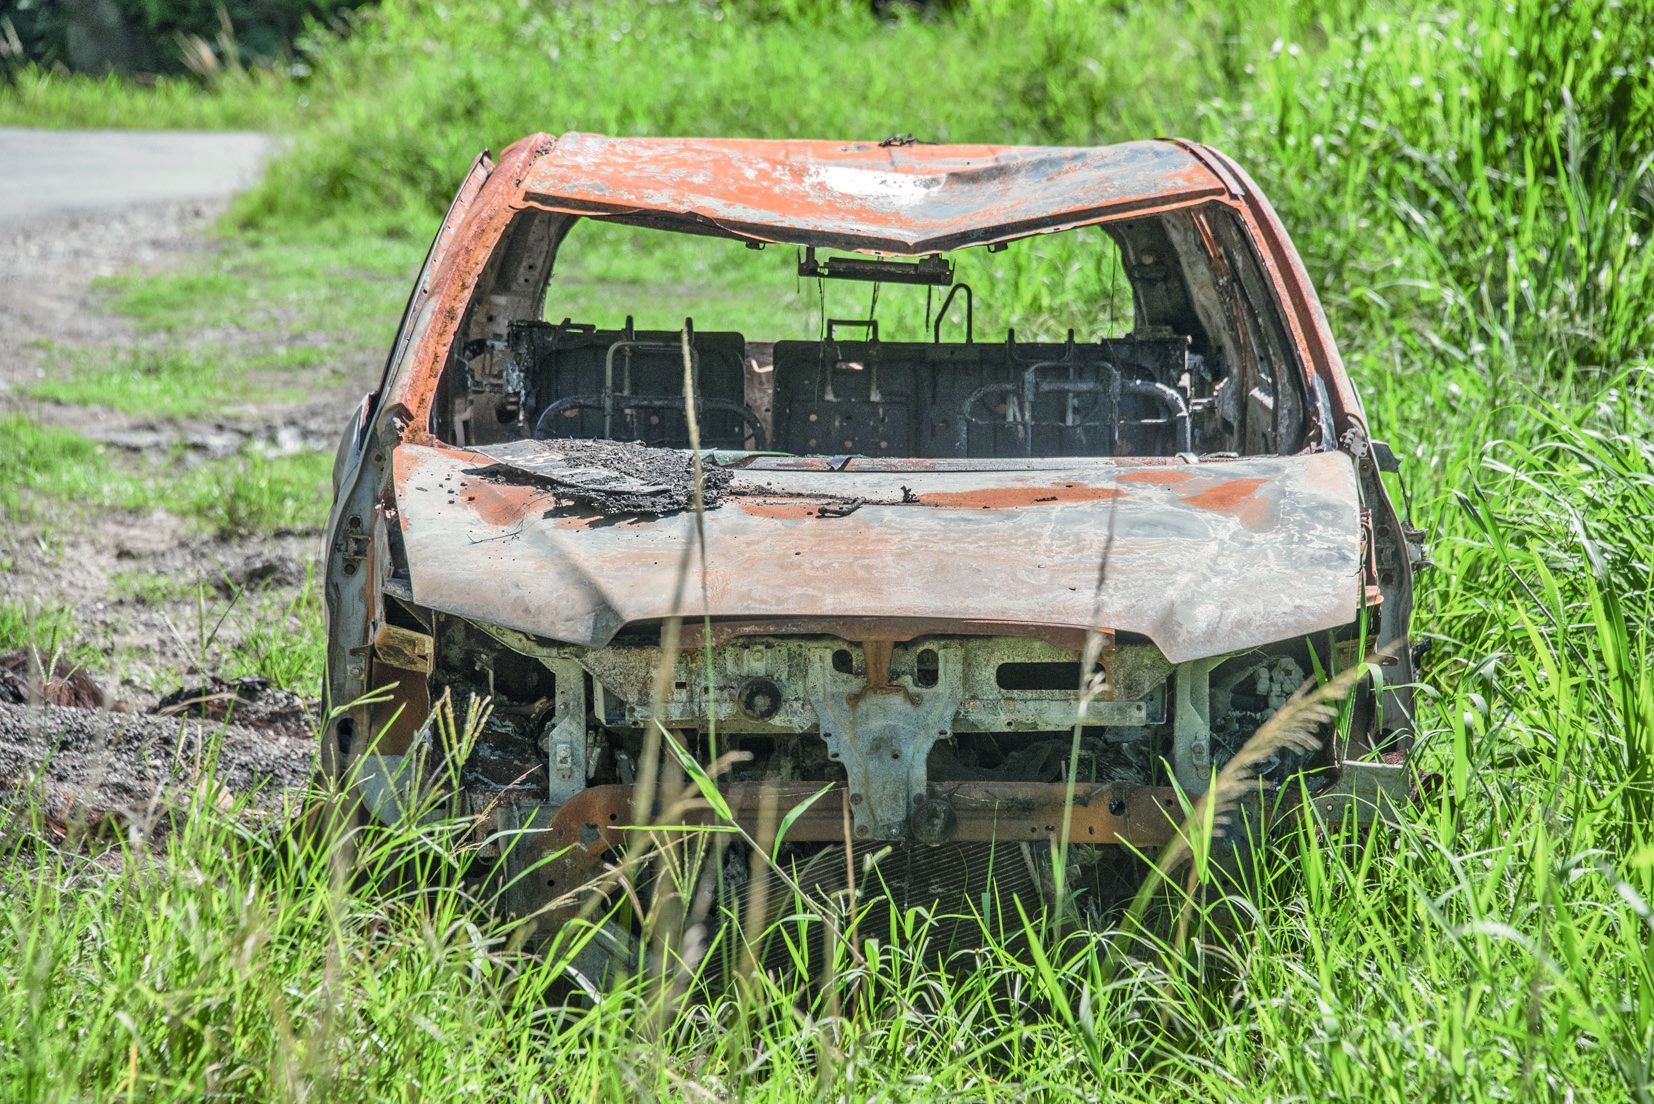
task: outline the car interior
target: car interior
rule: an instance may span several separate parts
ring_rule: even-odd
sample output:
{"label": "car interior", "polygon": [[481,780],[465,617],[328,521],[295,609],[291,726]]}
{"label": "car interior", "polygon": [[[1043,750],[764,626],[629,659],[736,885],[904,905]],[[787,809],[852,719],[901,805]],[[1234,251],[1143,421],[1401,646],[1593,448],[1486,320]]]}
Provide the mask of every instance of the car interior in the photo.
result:
{"label": "car interior", "polygon": [[925,338],[883,339],[875,310],[858,319],[821,316],[816,337],[780,339],[697,325],[691,316],[677,329],[641,328],[633,321],[504,317],[484,335],[458,345],[439,434],[457,445],[520,440],[599,439],[678,449],[690,447],[685,388],[692,392],[701,447],[720,451],[929,459],[1274,455],[1303,448],[1311,436],[1302,390],[1300,374],[1280,371],[1288,359],[1278,320],[1251,307],[1263,298],[1251,254],[1194,215],[1179,232],[1170,217],[1123,223],[1094,238],[1099,247],[1117,246],[1131,295],[1134,324],[1123,336],[1087,335],[1077,326],[1056,340],[1022,340],[1013,326],[978,340],[973,319],[982,293],[956,277],[954,262],[944,254],[909,260],[799,253],[797,280],[854,280],[879,286],[923,284],[946,293],[932,323],[927,301]]}

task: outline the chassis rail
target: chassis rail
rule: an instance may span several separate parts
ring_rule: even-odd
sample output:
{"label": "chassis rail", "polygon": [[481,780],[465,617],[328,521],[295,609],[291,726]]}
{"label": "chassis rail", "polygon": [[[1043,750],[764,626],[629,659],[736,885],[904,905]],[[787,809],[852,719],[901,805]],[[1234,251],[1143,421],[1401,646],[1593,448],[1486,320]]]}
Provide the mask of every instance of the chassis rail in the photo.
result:
{"label": "chassis rail", "polygon": [[[916,843],[995,842],[1010,844],[1058,839],[1069,808],[1069,839],[1076,844],[1128,844],[1141,850],[1163,846],[1177,835],[1183,815],[1175,789],[1140,785],[1083,783],[1075,786],[1070,808],[1066,783],[932,782],[909,827]],[[594,879],[602,870],[603,856],[632,842],[684,834],[718,823],[713,810],[690,789],[690,800],[669,814],[670,823],[636,823],[634,811],[637,789],[629,785],[600,785],[587,788],[559,807],[545,827],[528,825],[520,844],[530,853],[522,857],[538,865],[545,886],[558,896]],[[722,785],[719,791],[737,823],[764,846],[770,846],[783,816],[815,798],[786,828],[787,842],[843,843],[850,838],[850,796],[845,785],[814,782],[749,782]],[[1299,794],[1283,790],[1271,818],[1308,814],[1330,828],[1349,821],[1362,826],[1394,824],[1408,799],[1405,772],[1399,765],[1346,762],[1333,783],[1299,802]]]}

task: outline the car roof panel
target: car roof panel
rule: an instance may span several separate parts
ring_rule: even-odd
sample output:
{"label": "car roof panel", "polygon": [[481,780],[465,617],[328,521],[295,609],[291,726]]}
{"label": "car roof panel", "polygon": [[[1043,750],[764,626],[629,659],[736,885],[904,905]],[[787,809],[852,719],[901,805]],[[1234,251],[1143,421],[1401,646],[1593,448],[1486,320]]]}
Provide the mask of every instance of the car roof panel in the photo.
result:
{"label": "car roof panel", "polygon": [[686,138],[618,138],[570,132],[547,144],[521,180],[525,203],[562,212],[760,241],[822,246],[896,255],[917,255],[1095,223],[1114,217],[1227,196],[1230,190],[1191,144],[1168,140],[1137,141],[1100,147],[1048,147]]}

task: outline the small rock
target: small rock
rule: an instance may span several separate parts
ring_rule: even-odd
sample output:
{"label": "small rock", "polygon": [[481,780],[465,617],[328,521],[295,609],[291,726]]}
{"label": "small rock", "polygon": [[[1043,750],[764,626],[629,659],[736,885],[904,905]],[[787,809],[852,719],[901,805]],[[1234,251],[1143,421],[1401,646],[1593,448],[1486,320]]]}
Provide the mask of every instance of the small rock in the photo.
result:
{"label": "small rock", "polygon": [[103,691],[87,673],[61,655],[48,656],[39,649],[26,648],[0,654],[0,701],[12,704],[47,704],[70,708],[102,708],[107,701]]}

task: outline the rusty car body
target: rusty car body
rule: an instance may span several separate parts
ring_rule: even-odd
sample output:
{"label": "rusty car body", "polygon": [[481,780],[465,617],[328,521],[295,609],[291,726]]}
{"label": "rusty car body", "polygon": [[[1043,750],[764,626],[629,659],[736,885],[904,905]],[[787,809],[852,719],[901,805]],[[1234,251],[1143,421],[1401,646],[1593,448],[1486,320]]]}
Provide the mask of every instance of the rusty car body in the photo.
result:
{"label": "rusty car body", "polygon": [[[984,849],[1074,838],[1076,861],[1117,872],[1114,854],[1167,841],[1177,809],[1303,681],[1384,647],[1385,677],[1356,698],[1346,735],[1271,772],[1332,807],[1362,786],[1393,789],[1409,739],[1411,569],[1422,553],[1380,478],[1394,464],[1372,436],[1316,295],[1280,221],[1247,175],[1220,153],[1191,142],[1158,139],[1090,149],[534,135],[473,165],[441,227],[407,307],[380,388],[362,402],[341,444],[326,554],[328,769],[353,777],[371,816],[405,807],[412,762],[453,752],[433,745],[432,701],[488,698],[493,711],[457,773],[484,854],[518,871],[513,908],[537,910],[593,874],[652,813],[653,795],[637,791],[664,734],[700,763],[741,752],[720,779],[733,816],[748,823],[816,798],[788,827],[787,846],[835,852],[876,843],[960,890]],[[948,256],[1063,232],[1114,245],[1132,294],[1132,327],[1123,336],[941,340],[880,340],[874,319],[805,337],[560,318],[553,266],[571,228],[584,221],[784,249],[800,276],[950,287]]]}

